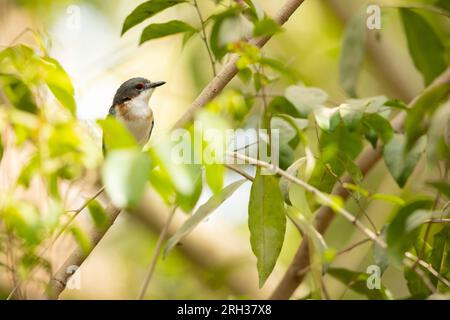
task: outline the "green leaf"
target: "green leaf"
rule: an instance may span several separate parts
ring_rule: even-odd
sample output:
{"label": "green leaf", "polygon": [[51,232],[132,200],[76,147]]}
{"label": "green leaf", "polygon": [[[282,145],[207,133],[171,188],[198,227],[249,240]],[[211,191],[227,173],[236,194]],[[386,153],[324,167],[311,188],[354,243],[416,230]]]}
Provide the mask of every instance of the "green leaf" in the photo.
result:
{"label": "green leaf", "polygon": [[368,299],[375,300],[382,300],[393,299],[391,294],[382,284],[380,289],[369,289],[367,282],[370,276],[370,274],[354,271],[342,268],[328,268],[327,273],[340,282],[348,286],[352,290],[367,297]]}
{"label": "green leaf", "polygon": [[14,203],[8,204],[3,210],[2,218],[4,219],[6,225],[14,231],[15,231],[18,236],[25,240],[28,244],[33,245],[39,244],[43,236],[43,230],[39,215],[37,208],[30,204],[23,201]]}
{"label": "green leaf", "polygon": [[425,133],[427,123],[426,119],[436,111],[440,104],[450,93],[450,87],[447,82],[446,83],[425,89],[423,93],[417,98],[414,101],[410,108],[405,121],[405,127],[408,143],[407,145],[408,149],[412,147],[419,137]]}
{"label": "green leaf", "polygon": [[268,106],[268,110],[273,114],[287,114],[295,118],[298,118],[302,116],[299,112],[291,102],[286,98],[281,96],[276,96],[278,97],[273,98],[269,104]]}
{"label": "green leaf", "polygon": [[426,184],[433,186],[437,191],[443,195],[448,199],[450,199],[450,183],[449,183],[445,181],[436,181],[434,182],[429,182]]}
{"label": "green leaf", "polygon": [[90,215],[94,223],[95,227],[101,230],[103,230],[107,227],[108,223],[108,217],[105,211],[99,202],[95,199],[91,201],[90,201],[87,207]]}
{"label": "green leaf", "polygon": [[342,49],[340,57],[339,68],[340,84],[351,97],[356,97],[356,89],[360,71],[364,56],[365,46],[365,16],[362,12],[354,15],[348,24],[345,31],[343,39]]}
{"label": "green leaf", "polygon": [[[340,177],[346,170],[353,173],[355,178],[361,175],[352,160],[362,151],[362,139],[360,135],[354,132],[351,132],[343,126],[339,125],[332,133],[323,132],[320,138],[321,152],[319,160],[317,161],[312,173],[309,183],[325,192],[330,193],[336,181],[336,176]],[[330,168],[332,172],[326,169]]]}
{"label": "green leaf", "polygon": [[217,15],[212,16],[210,19],[214,21],[211,32],[210,39],[210,47],[216,59],[220,61],[228,51],[228,45],[243,39],[251,34],[252,27],[251,23],[240,14],[240,8],[232,7]]}
{"label": "green leaf", "polygon": [[70,230],[73,236],[77,242],[80,246],[85,256],[89,254],[93,247],[91,242],[88,236],[82,229],[77,226],[71,226]]}
{"label": "green leaf", "polygon": [[334,130],[339,124],[341,119],[340,116],[339,109],[337,108],[328,108],[320,106],[314,109],[315,120],[320,128],[325,131],[334,131]]}
{"label": "green leaf", "polygon": [[[203,188],[203,178],[202,169],[201,165],[191,165],[190,168],[192,173],[190,174],[193,176],[192,180],[194,185],[194,190],[192,194],[186,195],[178,192],[176,195],[176,204],[185,212],[190,212],[196,205],[201,195]],[[161,182],[157,181],[153,181],[150,177],[150,181],[152,184],[154,186],[161,183],[165,184],[170,182],[170,177],[166,177],[164,181]],[[173,186],[170,191],[173,192]]]}
{"label": "green leaf", "polygon": [[51,91],[56,98],[61,104],[63,106],[70,111],[73,116],[76,112],[76,104],[74,96],[74,89],[71,80],[69,76],[59,63],[58,61],[49,57],[44,57],[40,59],[41,68],[41,72],[40,74]]}
{"label": "green leaf", "polygon": [[188,2],[185,0],[151,0],[141,4],[132,11],[126,18],[123,25],[121,35],[122,35],[126,32],[131,28],[145,20],[166,9],[170,7],[174,6],[178,4]]}
{"label": "green leaf", "polygon": [[226,187],[219,193],[215,194],[205,203],[199,207],[193,215],[184,222],[184,223],[177,231],[168,241],[164,250],[164,256],[183,238],[187,235],[209,215],[213,212],[241,186],[247,180],[241,180],[234,182]]}
{"label": "green leaf", "polygon": [[429,23],[420,15],[409,9],[401,8],[400,12],[408,43],[409,52],[418,71],[420,71],[424,78],[425,84],[428,85],[440,74],[446,69],[446,63],[444,57],[444,47],[439,37]]}
{"label": "green leaf", "polygon": [[128,150],[115,150],[110,152],[106,158],[102,173],[103,180],[106,191],[115,205],[120,208],[132,208],[138,205],[141,198],[145,190],[150,168],[150,162],[146,154],[134,149]]}
{"label": "green leaf", "polygon": [[378,114],[374,113],[372,114],[365,114],[363,117],[363,122],[368,125],[385,144],[388,143],[393,136],[394,135],[394,131],[389,121],[383,117]]}
{"label": "green leaf", "polygon": [[426,138],[424,137],[418,141],[414,148],[407,152],[406,149],[406,136],[399,134],[395,134],[389,142],[385,146],[383,152],[385,162],[392,176],[401,188],[405,185],[408,179],[412,173],[426,145]]}
{"label": "green leaf", "polygon": [[3,86],[2,88],[9,102],[16,108],[20,110],[32,113],[37,113],[38,108],[34,101],[32,93],[28,86],[21,80],[17,77],[13,75],[5,75],[0,74],[0,79]]}
{"label": "green leaf", "polygon": [[430,215],[424,213],[421,209],[430,209],[433,204],[432,200],[424,199],[419,199],[411,202],[400,208],[395,215],[395,216],[387,228],[386,239],[388,247],[387,251],[390,259],[395,265],[400,266],[404,258],[404,254],[412,245],[419,234],[420,228],[424,221],[428,219]]}
{"label": "green leaf", "polygon": [[265,16],[264,10],[258,0],[244,0],[245,2],[251,9],[258,20],[262,20]]}
{"label": "green leaf", "polygon": [[112,150],[133,148],[134,147],[138,148],[138,145],[134,137],[125,126],[122,122],[113,117],[107,117],[106,119],[98,120],[97,122],[103,130],[103,148],[107,151]]}
{"label": "green leaf", "polygon": [[262,287],[275,266],[283,244],[286,227],[286,218],[282,195],[279,187],[277,177],[270,175],[262,175],[258,173],[255,178],[251,189],[249,203],[249,219],[250,239],[252,250],[257,258],[257,266],[259,277],[259,285]]}
{"label": "green leaf", "polygon": [[394,195],[378,193],[371,195],[370,198],[375,199],[382,200],[396,204],[402,206],[405,204],[405,201],[399,197]]}
{"label": "green leaf", "polygon": [[328,94],[322,90],[318,88],[310,87],[304,87],[296,85],[295,86],[291,86],[286,89],[285,94],[286,99],[291,102],[293,106],[297,109],[298,113],[303,117],[307,117],[309,113],[313,111],[315,107],[322,106],[326,102],[328,98]]}
{"label": "green leaf", "polygon": [[181,33],[190,32],[188,33],[196,32],[196,29],[190,25],[182,21],[177,20],[173,20],[165,23],[159,23],[151,24],[144,29],[141,35],[140,44],[141,44],[147,41],[172,35]]}
{"label": "green leaf", "polygon": [[281,32],[282,29],[278,23],[272,19],[266,16],[264,19],[258,21],[254,24],[253,35],[254,37],[267,36],[272,36],[277,33]]}
{"label": "green leaf", "polygon": [[[150,157],[155,166],[158,166],[162,173],[161,177],[167,177],[177,193],[186,196],[192,196],[195,190],[195,186],[194,182],[196,177],[195,172],[195,166],[187,165],[182,162],[174,161],[174,155],[177,145],[171,140],[169,136],[162,136],[159,141],[152,146],[149,150]],[[185,143],[181,142],[181,143],[184,147]]]}
{"label": "green leaf", "polygon": [[[450,274],[450,225],[448,224],[442,228],[442,230],[435,234],[433,238],[433,248],[431,254],[431,263],[434,269],[445,278],[449,280]],[[450,289],[440,282],[434,276],[431,280],[436,287],[437,285],[438,292],[449,292]]]}
{"label": "green leaf", "polygon": [[207,164],[209,165],[205,165],[205,171],[206,181],[208,185],[214,193],[216,193],[220,192],[223,186],[223,182],[224,166],[221,164]]}

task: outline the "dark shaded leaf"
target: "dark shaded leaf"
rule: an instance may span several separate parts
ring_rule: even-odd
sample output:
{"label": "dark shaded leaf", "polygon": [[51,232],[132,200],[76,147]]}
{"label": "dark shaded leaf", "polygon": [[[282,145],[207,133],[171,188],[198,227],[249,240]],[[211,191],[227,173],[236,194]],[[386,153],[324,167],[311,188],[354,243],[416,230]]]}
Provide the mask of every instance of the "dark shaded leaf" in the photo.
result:
{"label": "dark shaded leaf", "polygon": [[444,47],[439,37],[429,23],[419,14],[409,9],[404,8],[400,9],[400,13],[408,42],[408,46],[410,54],[418,71],[423,75],[425,84],[428,85],[440,74],[446,69],[446,63],[444,57]]}
{"label": "dark shaded leaf", "polygon": [[[448,224],[443,227],[441,231],[435,234],[433,238],[433,246],[431,254],[431,263],[434,269],[444,277],[444,278],[449,279],[450,275],[450,225]],[[449,292],[450,288],[439,282],[437,278],[433,277],[431,280],[435,286],[437,286],[439,292]]]}
{"label": "dark shaded leaf", "polygon": [[383,153],[385,162],[392,176],[400,187],[404,187],[407,181],[413,172],[416,165],[419,160],[421,155],[425,149],[426,143],[425,137],[419,140],[414,148],[409,151],[406,151],[406,136],[399,134],[395,134],[391,139],[384,147]]}
{"label": "dark shaded leaf", "polygon": [[395,215],[394,219],[392,220],[387,229],[386,240],[388,247],[387,251],[391,261],[398,266],[400,266],[404,258],[404,254],[414,243],[418,235],[423,222],[430,217],[430,216],[419,209],[430,209],[433,203],[433,201],[426,199],[422,199],[413,201],[400,208]]}
{"label": "dark shaded leaf", "polygon": [[356,97],[356,89],[360,71],[364,56],[365,36],[365,16],[362,12],[354,15],[348,24],[345,31],[343,39],[342,50],[340,57],[339,69],[340,83],[346,92],[352,97]]}
{"label": "dark shaded leaf", "polygon": [[369,289],[367,282],[369,281],[370,274],[354,271],[342,268],[328,268],[327,273],[340,282],[348,286],[352,290],[367,297],[368,299],[375,300],[386,300],[392,298],[390,293],[382,284],[380,289]]}

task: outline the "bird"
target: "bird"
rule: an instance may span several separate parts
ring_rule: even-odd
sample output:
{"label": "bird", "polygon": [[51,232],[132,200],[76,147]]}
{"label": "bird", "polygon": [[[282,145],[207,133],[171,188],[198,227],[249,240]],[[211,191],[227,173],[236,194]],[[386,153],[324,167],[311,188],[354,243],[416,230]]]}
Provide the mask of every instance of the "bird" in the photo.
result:
{"label": "bird", "polygon": [[151,135],[154,125],[154,119],[153,112],[149,105],[149,101],[156,88],[165,84],[165,81],[158,81],[154,82],[142,77],[135,77],[126,81],[119,87],[114,96],[112,105],[109,110],[108,117],[114,117],[123,123],[128,130],[134,137],[140,146],[144,147],[147,143]]}

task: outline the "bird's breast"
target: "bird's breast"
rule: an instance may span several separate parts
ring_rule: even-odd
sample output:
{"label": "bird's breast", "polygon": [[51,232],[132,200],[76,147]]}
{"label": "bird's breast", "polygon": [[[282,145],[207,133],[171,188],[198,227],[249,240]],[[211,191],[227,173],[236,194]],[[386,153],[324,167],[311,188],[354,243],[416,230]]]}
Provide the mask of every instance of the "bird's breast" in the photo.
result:
{"label": "bird's breast", "polygon": [[153,113],[151,109],[146,105],[133,105],[130,103],[124,103],[116,106],[116,116],[119,120],[123,122],[127,128],[133,135],[139,144],[142,146],[146,144],[150,136],[152,130],[153,124]]}

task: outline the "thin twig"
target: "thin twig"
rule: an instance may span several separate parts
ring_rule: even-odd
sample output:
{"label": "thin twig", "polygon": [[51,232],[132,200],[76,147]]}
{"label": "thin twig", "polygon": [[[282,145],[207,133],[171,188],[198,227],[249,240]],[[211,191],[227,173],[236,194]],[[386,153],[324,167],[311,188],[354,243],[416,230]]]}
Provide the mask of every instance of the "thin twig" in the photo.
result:
{"label": "thin twig", "polygon": [[151,280],[155,270],[157,262],[161,252],[162,245],[166,237],[170,224],[178,206],[174,206],[174,207],[168,218],[166,223],[160,233],[154,252],[149,271],[146,277],[137,299],[142,300],[148,288],[148,286]]}
{"label": "thin twig", "polygon": [[[53,239],[39,254],[31,263],[31,269],[27,277],[28,278],[34,275],[36,269],[34,269],[37,263],[43,256],[54,244],[57,240],[65,231],[80,213],[94,200],[104,191],[104,187],[102,187],[79,208],[80,209],[75,210],[72,216],[61,229],[58,233]],[[23,279],[16,284],[10,292],[6,300],[10,300],[14,294],[20,287],[26,279]]]}
{"label": "thin twig", "polygon": [[213,74],[213,78],[217,76],[216,65],[216,60],[215,60],[213,55],[207,38],[205,24],[205,20],[204,20],[198,4],[196,0],[194,0],[193,4],[195,8],[201,24],[201,32],[200,36],[204,44],[208,54],[212,69]]}
{"label": "thin twig", "polygon": [[[288,180],[302,187],[306,190],[314,194],[324,205],[329,207],[341,214],[344,218],[354,225],[374,242],[382,248],[387,248],[387,244],[383,240],[378,237],[378,235],[366,227],[360,222],[349,212],[344,207],[336,206],[331,198],[316,188],[302,180],[290,174],[276,166],[266,162],[259,160],[237,153],[230,154],[239,159],[246,161],[251,164],[269,169],[277,174],[282,176]],[[450,282],[429,264],[413,255],[409,252],[405,252],[405,256],[407,259],[419,264],[430,272],[434,276],[448,287],[450,287]]]}

